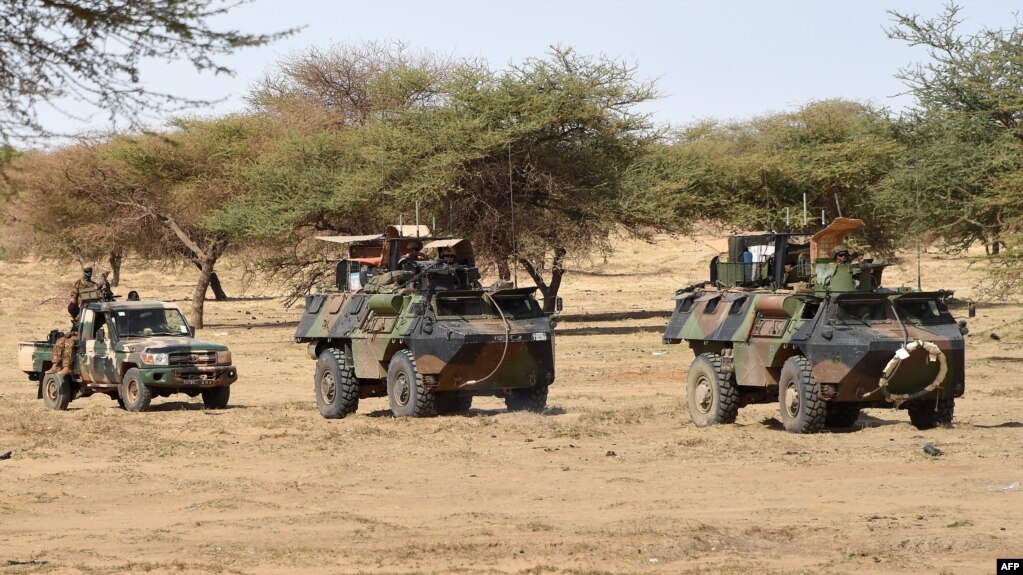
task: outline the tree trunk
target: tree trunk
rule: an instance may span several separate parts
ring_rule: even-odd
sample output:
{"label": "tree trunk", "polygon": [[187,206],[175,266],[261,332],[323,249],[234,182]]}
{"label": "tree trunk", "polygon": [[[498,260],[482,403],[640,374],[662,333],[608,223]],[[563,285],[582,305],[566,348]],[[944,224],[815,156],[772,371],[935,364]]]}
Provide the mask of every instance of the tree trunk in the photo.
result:
{"label": "tree trunk", "polygon": [[216,260],[216,256],[211,257],[202,258],[199,268],[199,277],[194,291],[192,297],[192,316],[191,320],[194,328],[199,329],[204,327],[203,317],[206,294],[214,274],[213,270],[213,266]]}
{"label": "tree trunk", "polygon": [[[213,291],[216,301],[226,301],[229,299],[223,289],[217,273],[214,271],[210,274],[209,286]],[[192,260],[195,266],[202,272],[202,265],[197,257],[193,257]]]}
{"label": "tree trunk", "polygon": [[123,251],[119,250],[117,251],[111,251],[108,257],[108,261],[111,271],[111,276],[110,285],[112,287],[118,287],[119,283],[121,266],[123,258]]}
{"label": "tree trunk", "polygon": [[511,270],[506,259],[500,258],[497,262],[497,267],[500,280],[511,281]]}
{"label": "tree trunk", "polygon": [[990,255],[1000,255],[1000,246],[1001,242],[999,240],[995,240],[991,242],[991,246]]}
{"label": "tree trunk", "polygon": [[547,283],[533,265],[527,260],[523,258],[519,260],[536,284],[544,299],[543,306],[544,313],[555,313],[557,297],[565,270],[563,266],[567,251],[563,248],[557,247],[554,251],[554,257],[552,263],[551,282]]}

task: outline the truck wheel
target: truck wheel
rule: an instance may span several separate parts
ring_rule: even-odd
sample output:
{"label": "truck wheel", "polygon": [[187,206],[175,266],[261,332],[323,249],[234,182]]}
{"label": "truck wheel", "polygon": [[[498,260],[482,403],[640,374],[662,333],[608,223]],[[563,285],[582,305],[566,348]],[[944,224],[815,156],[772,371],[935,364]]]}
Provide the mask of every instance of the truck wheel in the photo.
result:
{"label": "truck wheel", "polygon": [[786,361],[782,369],[779,387],[779,400],[782,423],[786,431],[794,433],[812,433],[820,431],[825,423],[826,413],[825,403],[819,399],[819,386],[812,374],[810,363],[804,356],[793,356]]}
{"label": "truck wheel", "polygon": [[63,375],[53,374],[46,374],[41,384],[42,388],[42,397],[44,405],[49,409],[54,410],[66,410],[71,400],[72,393],[69,379]]}
{"label": "truck wheel", "polygon": [[139,370],[136,368],[131,368],[125,373],[120,390],[120,395],[123,401],[125,410],[132,412],[140,412],[148,410],[153,396],[151,389],[143,383]]}
{"label": "truck wheel", "polygon": [[939,425],[951,425],[954,413],[954,398],[940,399],[936,402],[932,399],[926,400],[917,400],[909,402],[907,408],[909,412],[911,422],[916,428],[921,430],[930,429]]}
{"label": "truck wheel", "polygon": [[525,388],[516,388],[511,390],[505,397],[506,408],[511,412],[520,411],[527,411],[535,413],[542,413],[546,408],[548,392],[548,385],[542,385],[538,384],[531,387]]}
{"label": "truck wheel", "polygon": [[860,409],[858,405],[846,403],[826,403],[825,426],[829,428],[845,428],[852,427],[856,422],[860,414]]}
{"label": "truck wheel", "polygon": [[721,357],[713,353],[703,353],[696,357],[690,367],[687,380],[686,393],[687,404],[691,419],[698,428],[712,425],[734,423],[739,407],[739,394],[730,374],[726,373],[721,366]]}
{"label": "truck wheel", "polygon": [[230,393],[230,386],[222,386],[201,391],[202,400],[205,408],[213,410],[225,409],[229,403]]}
{"label": "truck wheel", "polygon": [[359,388],[353,366],[348,366],[345,353],[341,350],[336,348],[326,348],[320,354],[317,361],[314,377],[315,396],[318,408],[323,417],[329,419],[338,419],[355,412],[358,408],[359,398]]}
{"label": "truck wheel", "polygon": [[394,354],[390,362],[387,375],[387,388],[390,409],[395,417],[426,417],[435,415],[435,392],[426,388],[416,366],[414,358],[409,350],[403,350]]}
{"label": "truck wheel", "polygon": [[435,400],[435,410],[437,414],[443,415],[447,414],[466,413],[471,407],[474,396],[468,395],[462,395],[455,392],[437,393]]}

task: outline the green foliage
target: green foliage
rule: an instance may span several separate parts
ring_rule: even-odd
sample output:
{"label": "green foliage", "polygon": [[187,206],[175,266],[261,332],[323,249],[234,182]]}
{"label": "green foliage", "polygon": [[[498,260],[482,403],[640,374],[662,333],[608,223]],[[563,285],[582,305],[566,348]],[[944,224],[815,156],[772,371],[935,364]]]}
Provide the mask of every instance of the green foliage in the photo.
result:
{"label": "green foliage", "polygon": [[176,0],[172,2],[141,2],[117,0],[76,0],[65,2],[42,0],[6,0],[0,4],[0,55],[0,110],[0,141],[54,135],[39,122],[37,109],[40,104],[68,98],[90,104],[108,114],[111,120],[123,119],[132,127],[139,126],[142,116],[209,103],[201,100],[188,99],[148,90],[141,81],[140,64],[144,59],[186,60],[199,72],[232,73],[215,59],[246,47],[262,45],[292,34],[295,30],[269,34],[247,34],[236,31],[218,31],[209,26],[209,21],[226,15],[241,2],[225,3],[219,0]]}

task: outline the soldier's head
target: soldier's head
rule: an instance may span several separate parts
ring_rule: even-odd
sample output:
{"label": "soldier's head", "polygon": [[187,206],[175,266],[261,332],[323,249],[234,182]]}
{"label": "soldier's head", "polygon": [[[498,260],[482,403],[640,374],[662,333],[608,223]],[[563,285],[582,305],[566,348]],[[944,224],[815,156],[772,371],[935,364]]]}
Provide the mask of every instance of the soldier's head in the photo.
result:
{"label": "soldier's head", "polygon": [[138,292],[136,290],[132,290],[128,292],[127,296],[127,300],[130,301],[139,301],[140,297]]}
{"label": "soldier's head", "polygon": [[83,278],[87,280],[91,281],[93,270],[91,266],[89,267],[84,267],[82,271],[83,271]]}
{"label": "soldier's head", "polygon": [[833,260],[836,263],[850,263],[850,254],[846,246],[842,244],[839,244],[832,250]]}
{"label": "soldier's head", "polygon": [[70,302],[67,307],[68,314],[72,317],[77,317],[80,311],[79,305],[75,302]]}
{"label": "soldier's head", "polygon": [[448,264],[456,264],[456,255],[453,251],[448,251],[441,254],[441,258],[443,263]]}
{"label": "soldier's head", "polygon": [[407,247],[409,255],[418,255],[422,249],[422,245],[423,245],[420,241],[416,240],[409,243]]}

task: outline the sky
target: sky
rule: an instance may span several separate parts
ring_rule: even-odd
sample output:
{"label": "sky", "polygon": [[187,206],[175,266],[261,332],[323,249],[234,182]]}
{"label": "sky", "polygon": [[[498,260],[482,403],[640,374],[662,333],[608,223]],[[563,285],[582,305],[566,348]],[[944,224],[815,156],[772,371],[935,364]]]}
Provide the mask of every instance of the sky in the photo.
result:
{"label": "sky", "polygon": [[[679,126],[705,119],[728,121],[793,110],[816,99],[845,98],[901,111],[914,102],[896,76],[899,69],[927,59],[925,50],[886,37],[884,28],[893,24],[889,10],[929,17],[941,14],[943,2],[916,0],[731,0],[705,1],[683,0],[519,0],[512,2],[453,0],[384,0],[379,2],[328,0],[253,0],[214,22],[216,28],[267,33],[302,26],[297,34],[267,46],[242,51],[220,61],[236,71],[234,76],[200,74],[185,63],[147,62],[140,75],[147,88],[189,98],[219,100],[213,107],[193,110],[193,115],[210,116],[245,111],[245,94],[283,57],[344,42],[402,41],[412,48],[460,58],[483,58],[496,70],[531,57],[543,57],[552,45],[568,46],[583,54],[606,56],[636,65],[639,79],[654,80],[661,97],[639,109],[659,124]],[[983,28],[1013,27],[1020,4],[1006,0],[962,1],[963,33]],[[69,133],[109,127],[105,115],[74,109],[86,121],[78,121],[50,112],[43,113],[49,127]]]}

